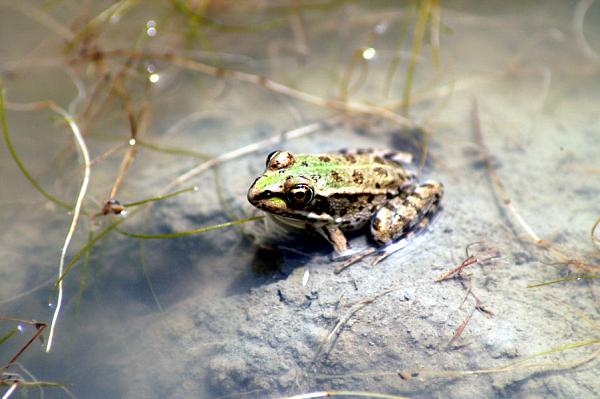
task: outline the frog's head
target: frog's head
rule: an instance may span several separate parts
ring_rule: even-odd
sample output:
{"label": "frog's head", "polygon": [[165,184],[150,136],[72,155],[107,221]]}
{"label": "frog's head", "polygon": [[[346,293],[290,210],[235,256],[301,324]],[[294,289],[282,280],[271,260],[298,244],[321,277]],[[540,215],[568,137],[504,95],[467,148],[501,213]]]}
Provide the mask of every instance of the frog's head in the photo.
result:
{"label": "frog's head", "polygon": [[303,218],[306,209],[312,204],[315,197],[314,183],[311,179],[298,174],[294,166],[297,160],[291,153],[283,151],[276,151],[268,155],[266,162],[266,171],[258,177],[249,189],[247,197],[250,203],[256,207],[270,213],[295,218]]}

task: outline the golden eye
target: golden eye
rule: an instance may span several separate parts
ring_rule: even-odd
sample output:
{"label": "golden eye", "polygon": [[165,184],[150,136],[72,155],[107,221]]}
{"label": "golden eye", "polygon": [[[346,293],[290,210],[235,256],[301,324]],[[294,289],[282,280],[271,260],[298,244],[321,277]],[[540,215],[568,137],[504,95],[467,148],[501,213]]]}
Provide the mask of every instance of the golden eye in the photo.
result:
{"label": "golden eye", "polygon": [[268,167],[271,160],[276,154],[280,152],[281,151],[277,150],[275,151],[274,151],[269,154],[268,155],[266,159],[266,167]]}
{"label": "golden eye", "polygon": [[290,188],[286,193],[286,201],[290,207],[295,208],[301,208],[307,206],[314,198],[314,191],[312,187],[308,185],[303,183],[299,183]]}

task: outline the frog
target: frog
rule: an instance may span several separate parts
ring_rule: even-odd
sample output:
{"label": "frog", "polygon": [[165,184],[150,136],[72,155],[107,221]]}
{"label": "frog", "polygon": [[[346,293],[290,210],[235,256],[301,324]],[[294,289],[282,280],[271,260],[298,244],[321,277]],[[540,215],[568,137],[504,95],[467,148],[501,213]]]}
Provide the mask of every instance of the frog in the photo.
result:
{"label": "frog", "polygon": [[344,255],[349,249],[347,233],[368,228],[369,235],[377,248],[382,248],[409,236],[414,229],[423,230],[440,208],[444,190],[442,183],[434,180],[419,182],[412,163],[412,155],[406,152],[359,149],[314,154],[302,153],[295,154],[282,150],[273,151],[267,156],[265,171],[254,182],[248,190],[247,199],[255,207],[265,212],[277,223],[289,228],[315,231],[331,243],[336,254]]}

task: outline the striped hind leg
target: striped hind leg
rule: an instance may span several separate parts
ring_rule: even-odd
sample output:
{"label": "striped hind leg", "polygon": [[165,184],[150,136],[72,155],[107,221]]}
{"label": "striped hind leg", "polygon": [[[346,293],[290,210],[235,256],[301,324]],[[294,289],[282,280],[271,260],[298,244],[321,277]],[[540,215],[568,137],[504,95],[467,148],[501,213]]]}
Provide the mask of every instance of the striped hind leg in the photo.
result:
{"label": "striped hind leg", "polygon": [[433,181],[428,181],[416,187],[413,191],[404,193],[389,200],[374,216],[371,222],[371,235],[375,242],[381,246],[389,244],[399,240],[404,237],[416,228],[423,230],[427,225],[429,218],[439,209],[441,199],[443,195],[443,184]]}

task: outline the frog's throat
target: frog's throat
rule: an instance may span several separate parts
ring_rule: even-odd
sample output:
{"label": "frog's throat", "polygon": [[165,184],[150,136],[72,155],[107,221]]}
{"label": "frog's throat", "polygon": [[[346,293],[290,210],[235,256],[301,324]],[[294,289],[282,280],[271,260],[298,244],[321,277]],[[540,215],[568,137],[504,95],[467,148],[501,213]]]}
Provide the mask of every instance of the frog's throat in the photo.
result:
{"label": "frog's throat", "polygon": [[309,227],[319,227],[324,225],[331,224],[334,220],[328,215],[318,215],[314,213],[310,212],[306,212],[302,219],[298,219],[286,216],[271,213],[267,213],[268,217],[277,224],[286,228],[301,229],[305,229]]}

